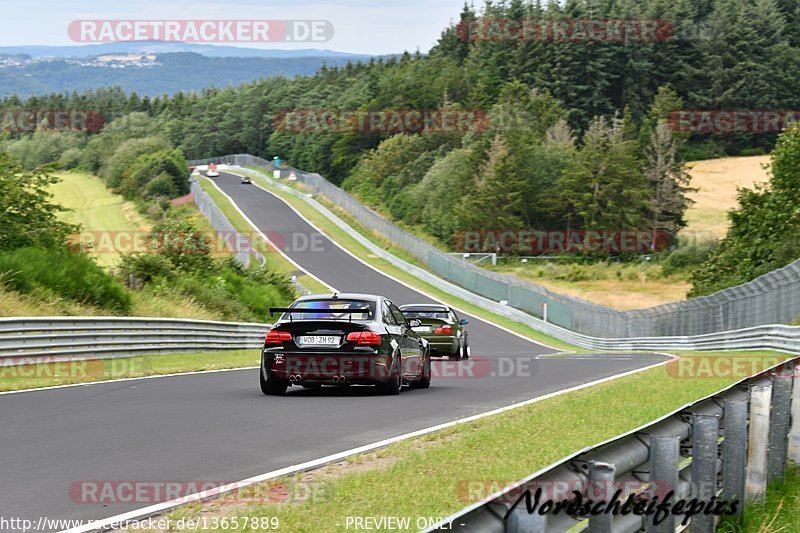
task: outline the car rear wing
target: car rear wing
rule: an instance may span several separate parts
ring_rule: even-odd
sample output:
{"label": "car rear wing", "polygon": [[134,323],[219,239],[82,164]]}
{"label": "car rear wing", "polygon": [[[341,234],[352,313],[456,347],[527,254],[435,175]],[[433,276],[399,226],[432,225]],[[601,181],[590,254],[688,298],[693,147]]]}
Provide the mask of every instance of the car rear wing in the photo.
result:
{"label": "car rear wing", "polygon": [[270,316],[277,314],[284,313],[289,315],[290,319],[292,314],[317,314],[321,315],[326,314],[347,314],[351,316],[349,318],[352,322],[352,314],[362,314],[371,315],[371,309],[320,309],[300,308],[294,307],[292,308],[270,308],[269,310]]}

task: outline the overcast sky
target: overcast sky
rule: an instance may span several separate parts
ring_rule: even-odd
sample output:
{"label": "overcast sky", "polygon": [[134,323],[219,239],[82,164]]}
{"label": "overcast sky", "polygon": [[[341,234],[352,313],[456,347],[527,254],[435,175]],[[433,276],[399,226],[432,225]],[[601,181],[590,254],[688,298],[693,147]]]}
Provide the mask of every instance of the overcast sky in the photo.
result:
{"label": "overcast sky", "polygon": [[[66,33],[71,21],[85,19],[118,20],[166,20],[183,19],[206,20],[226,19],[293,20],[328,20],[334,25],[335,35],[331,41],[324,43],[278,43],[259,46],[267,48],[321,48],[358,53],[381,54],[420,50],[426,52],[434,44],[443,28],[458,17],[465,0],[341,0],[337,2],[328,2],[304,0],[214,0],[210,1],[176,0],[23,0],[1,0],[0,5],[0,19],[4,28],[0,35],[0,46],[25,45],[74,45]],[[239,46],[260,47],[251,43],[225,43]]]}

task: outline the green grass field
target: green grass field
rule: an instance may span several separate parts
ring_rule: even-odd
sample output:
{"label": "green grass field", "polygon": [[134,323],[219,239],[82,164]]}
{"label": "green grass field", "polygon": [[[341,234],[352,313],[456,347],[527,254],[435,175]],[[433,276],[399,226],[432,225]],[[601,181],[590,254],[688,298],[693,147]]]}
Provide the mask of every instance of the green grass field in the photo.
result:
{"label": "green grass field", "polygon": [[[62,214],[64,220],[81,225],[83,232],[147,232],[151,226],[144,217],[138,213],[134,204],[109,191],[103,181],[98,177],[79,172],[61,172],[56,175],[62,180],[51,187],[55,202],[71,210]],[[102,266],[112,266],[117,260],[120,254],[111,252],[93,254]]]}

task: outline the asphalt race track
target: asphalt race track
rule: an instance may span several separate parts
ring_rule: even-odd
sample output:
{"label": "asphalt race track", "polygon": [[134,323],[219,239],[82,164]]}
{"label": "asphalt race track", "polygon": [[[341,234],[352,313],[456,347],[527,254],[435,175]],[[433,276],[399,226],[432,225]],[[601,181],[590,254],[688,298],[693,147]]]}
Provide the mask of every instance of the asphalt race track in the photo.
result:
{"label": "asphalt race track", "polygon": [[[472,374],[457,371],[460,363],[448,365],[460,376],[435,378],[429,390],[404,390],[399,397],[379,396],[369,388],[307,390],[292,388],[285,397],[266,397],[260,393],[256,369],[139,380],[0,395],[0,516],[33,519],[100,519],[143,507],[155,502],[106,504],[82,503],[79,493],[70,495],[70,487],[85,480],[146,481],[202,481],[231,482],[549,393],[659,362],[660,356],[598,356],[579,360],[559,357],[535,359],[553,351],[467,315],[472,349]],[[291,235],[314,235],[318,233],[279,199],[251,185],[241,185],[237,176],[223,173],[216,181],[262,231],[284,235],[288,254],[304,268],[342,292],[381,293],[399,304],[431,301],[427,297],[372,270],[317,234],[314,248],[292,249]],[[259,354],[254,351],[253,366],[259,365]]]}

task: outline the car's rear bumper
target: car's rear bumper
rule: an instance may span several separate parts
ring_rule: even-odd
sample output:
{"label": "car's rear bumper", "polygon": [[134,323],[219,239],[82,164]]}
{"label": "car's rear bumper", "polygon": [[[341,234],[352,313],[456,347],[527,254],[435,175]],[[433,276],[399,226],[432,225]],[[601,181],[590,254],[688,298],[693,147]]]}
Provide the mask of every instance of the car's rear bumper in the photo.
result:
{"label": "car's rear bumper", "polygon": [[431,336],[422,336],[429,342],[430,352],[432,355],[445,353],[443,354],[453,355],[458,353],[459,347],[459,341],[458,337],[452,336],[438,336],[435,335]]}
{"label": "car's rear bumper", "polygon": [[269,376],[275,379],[292,383],[349,384],[366,384],[385,383],[389,380],[390,374],[391,358],[387,356],[356,354],[345,355],[321,354],[286,354],[264,353],[264,362]]}

